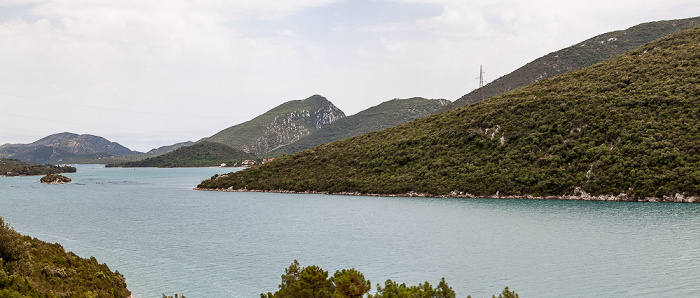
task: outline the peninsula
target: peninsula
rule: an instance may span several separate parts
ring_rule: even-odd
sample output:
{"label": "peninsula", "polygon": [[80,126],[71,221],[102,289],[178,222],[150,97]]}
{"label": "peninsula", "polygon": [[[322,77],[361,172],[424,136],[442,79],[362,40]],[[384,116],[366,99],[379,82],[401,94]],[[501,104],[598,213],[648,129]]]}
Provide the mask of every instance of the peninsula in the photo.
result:
{"label": "peninsula", "polygon": [[670,35],[598,64],[562,75],[459,109],[417,120],[397,127],[338,141],[279,158],[271,163],[203,181],[196,189],[223,190],[308,192],[339,194],[409,195],[499,198],[541,198],[646,201],[700,202],[700,156],[696,142],[700,137],[700,99],[697,95],[700,82],[700,27]]}

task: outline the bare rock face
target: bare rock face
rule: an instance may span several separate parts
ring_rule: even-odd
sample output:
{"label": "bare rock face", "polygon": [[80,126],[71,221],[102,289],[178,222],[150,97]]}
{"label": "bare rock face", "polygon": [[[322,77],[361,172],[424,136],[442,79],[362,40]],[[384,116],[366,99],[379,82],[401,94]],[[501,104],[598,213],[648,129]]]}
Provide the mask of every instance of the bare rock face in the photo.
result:
{"label": "bare rock face", "polygon": [[344,118],[345,114],[338,108],[325,98],[319,95],[315,95],[305,99],[286,102],[249,121],[224,129],[206,140],[221,143],[244,151],[254,155],[262,155],[281,147],[295,142],[301,138],[314,132],[325,126],[333,123],[339,119]]}
{"label": "bare rock face", "polygon": [[69,183],[73,181],[69,178],[65,176],[56,174],[48,174],[40,179],[41,184],[42,183],[49,184],[60,184]]}

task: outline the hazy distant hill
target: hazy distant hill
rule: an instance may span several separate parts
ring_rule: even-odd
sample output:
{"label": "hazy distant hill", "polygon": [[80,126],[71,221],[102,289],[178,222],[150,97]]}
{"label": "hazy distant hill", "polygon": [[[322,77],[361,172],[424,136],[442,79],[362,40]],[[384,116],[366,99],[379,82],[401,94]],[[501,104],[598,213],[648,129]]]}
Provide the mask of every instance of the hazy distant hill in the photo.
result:
{"label": "hazy distant hill", "polygon": [[315,95],[303,100],[296,100],[287,102],[247,122],[230,127],[206,139],[208,141],[221,143],[255,155],[265,154],[282,146],[290,144],[315,131],[344,117],[344,113],[325,98],[319,95]]}
{"label": "hazy distant hill", "polygon": [[189,146],[190,146],[196,143],[191,141],[185,141],[187,142],[182,142],[171,145],[158,147],[153,149],[146,152],[146,155],[159,155],[174,151],[182,147]]}
{"label": "hazy distant hill", "polygon": [[81,135],[65,132],[48,136],[30,144],[7,144],[0,146],[0,158],[12,158],[35,163],[49,163],[53,164],[62,163],[72,163],[82,159],[95,159],[117,155],[129,155],[140,154],[139,152],[133,151],[123,146],[118,143],[109,141],[102,137],[85,134]]}
{"label": "hazy distant hill", "polygon": [[447,100],[441,99],[428,99],[416,97],[416,98],[390,100],[350,116],[340,119],[333,123],[324,127],[313,133],[304,137],[293,143],[282,147],[268,154],[272,156],[278,156],[284,153],[294,153],[326,143],[396,126],[413,120],[425,117],[433,113],[451,102]]}
{"label": "hazy distant hill", "polygon": [[224,163],[229,165],[240,164],[241,160],[254,159],[255,157],[239,149],[237,149],[218,143],[205,141],[192,145],[182,147],[168,153],[138,161],[126,162],[127,163],[108,164],[107,167],[199,167],[218,166]]}
{"label": "hazy distant hill", "polygon": [[[483,87],[483,97],[487,98],[505,93],[518,88],[530,85],[540,80],[592,65],[624,53],[641,45],[678,31],[695,27],[700,25],[700,17],[686,19],[645,23],[634,26],[629,29],[602,34],[567,48],[549,54],[537,59],[514,71],[488,84]],[[442,112],[480,101],[480,91],[477,89],[463,96],[449,105],[437,111]]]}
{"label": "hazy distant hill", "polygon": [[371,194],[424,194],[436,196],[499,197],[547,197],[608,200],[656,200],[700,202],[700,78],[700,27],[671,35],[599,64],[552,78],[464,108],[423,118],[400,126],[327,144],[298,153],[281,157],[270,163],[202,182],[199,188],[304,191]]}

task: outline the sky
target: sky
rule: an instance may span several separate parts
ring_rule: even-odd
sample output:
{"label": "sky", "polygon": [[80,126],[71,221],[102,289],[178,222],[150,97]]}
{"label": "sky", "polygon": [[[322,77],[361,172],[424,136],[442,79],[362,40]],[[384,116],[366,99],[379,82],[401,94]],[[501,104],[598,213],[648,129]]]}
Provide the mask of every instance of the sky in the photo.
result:
{"label": "sky", "polygon": [[486,0],[294,0],[0,0],[0,143],[30,143],[51,134],[63,132],[98,135],[140,152],[182,141],[196,141],[231,126],[245,122],[287,101],[307,98],[316,94],[325,96],[348,116],[394,98],[426,97],[455,100],[478,87],[479,68],[482,64],[486,81],[493,81],[537,58],[606,32],[626,29],[640,23],[700,16],[700,1],[694,0]]}

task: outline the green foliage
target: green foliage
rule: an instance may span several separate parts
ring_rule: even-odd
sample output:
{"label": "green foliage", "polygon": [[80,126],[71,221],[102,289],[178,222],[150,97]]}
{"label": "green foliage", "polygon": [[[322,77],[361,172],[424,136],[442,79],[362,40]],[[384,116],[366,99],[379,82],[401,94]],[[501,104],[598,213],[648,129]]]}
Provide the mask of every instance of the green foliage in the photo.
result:
{"label": "green foliage", "polygon": [[78,170],[74,167],[70,166],[45,165],[30,163],[15,159],[0,159],[0,175],[11,176],[29,176],[53,174],[66,173],[74,173]]}
{"label": "green foliage", "polygon": [[455,298],[456,296],[455,292],[447,284],[443,277],[436,288],[433,288],[427,281],[424,283],[409,287],[402,283],[400,285],[390,279],[386,280],[384,287],[378,284],[377,287],[377,294],[367,296],[370,298],[391,298],[410,297],[433,298]]}
{"label": "green foliage", "polygon": [[446,284],[444,276],[437,287],[433,288],[427,281],[424,283],[409,287],[404,284],[398,284],[390,279],[387,279],[383,287],[377,283],[377,294],[367,296],[370,298],[392,298],[407,297],[442,298],[455,298],[457,294]]}
{"label": "green foliage", "polygon": [[508,287],[505,287],[505,288],[501,294],[498,294],[500,295],[496,297],[495,295],[491,296],[494,298],[519,298],[519,295],[514,291],[510,291]]}
{"label": "green foliage", "polygon": [[335,287],[333,297],[361,297],[365,294],[370,291],[371,287],[370,281],[365,279],[364,275],[360,272],[353,268],[349,269],[342,269],[342,271],[337,271],[331,279]]}
{"label": "green foliage", "polygon": [[[485,98],[497,96],[516,89],[533,84],[540,80],[548,78],[595,64],[622,54],[637,47],[675,32],[696,27],[700,22],[700,17],[686,19],[652,22],[638,25],[625,30],[611,32],[602,34],[567,48],[549,54],[537,59],[514,71],[489,83],[482,88]],[[451,110],[480,101],[480,90],[476,89],[438,111],[443,112]]]}
{"label": "green foliage", "polygon": [[392,128],[326,144],[294,154],[283,156],[268,164],[229,174],[224,178],[205,180],[197,187],[213,189],[245,189],[249,190],[402,195],[417,193],[435,196],[568,196],[583,191],[592,195],[616,195],[624,192],[623,200],[642,200],[648,198],[679,195],[700,196],[700,154],[697,141],[700,135],[700,28],[677,33],[605,62],[560,76],[457,110],[424,118]]}
{"label": "green foliage", "polygon": [[282,276],[282,282],[279,286],[279,290],[275,293],[261,294],[261,297],[286,297],[293,298],[312,297],[317,298],[332,297],[334,290],[334,285],[332,281],[328,279],[328,272],[314,265],[302,268],[300,268],[297,260],[295,260],[288,269],[285,269],[285,275]]}
{"label": "green foliage", "polygon": [[141,160],[117,164],[109,164],[105,167],[157,167],[162,168],[185,167],[201,167],[218,166],[223,163],[229,165],[240,164],[241,161],[249,159],[255,159],[255,157],[242,151],[219,143],[205,141],[189,146],[185,146],[165,154]]}
{"label": "green foliage", "polygon": [[[23,257],[22,250],[22,242],[21,235],[17,233],[11,228],[9,224],[4,222],[4,218],[0,217],[0,269],[2,269],[1,265],[5,262],[13,262],[18,260]],[[0,279],[4,273],[5,280],[7,278],[7,272],[1,271]]]}
{"label": "green foliage", "polygon": [[247,122],[227,128],[208,138],[207,141],[221,143],[260,156],[264,155],[278,147],[292,143],[303,137],[340,118],[345,117],[344,113],[325,98],[319,95],[315,95],[303,100],[296,100],[287,102],[264,113]]}
{"label": "green foliage", "polygon": [[317,131],[301,138],[297,141],[293,143],[279,148],[269,153],[270,156],[279,156],[285,153],[294,153],[308,149],[326,143],[392,127],[417,119],[425,117],[433,113],[451,102],[443,99],[426,99],[417,97],[415,98],[390,100],[350,116],[343,118],[323,127]]}
{"label": "green foliage", "polygon": [[[282,276],[282,281],[277,292],[273,293],[261,294],[261,298],[294,297],[327,297],[340,298],[363,297],[371,290],[371,282],[365,279],[363,274],[355,269],[345,269],[337,271],[329,280],[327,272],[316,266],[300,267],[299,262],[295,259]],[[456,294],[443,277],[435,288],[427,282],[410,287],[403,284],[399,284],[389,279],[385,281],[384,286],[377,284],[377,294],[367,294],[367,298],[455,298]],[[519,298],[518,294],[506,287],[498,298]]]}
{"label": "green foliage", "polygon": [[0,218],[0,297],[117,297],[121,298],[130,296],[124,277],[117,271],[113,272],[104,264],[99,264],[93,256],[90,260],[81,258],[71,252],[66,253],[61,245],[46,243],[28,236],[23,236],[15,231]]}

